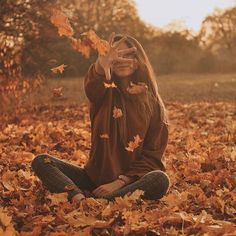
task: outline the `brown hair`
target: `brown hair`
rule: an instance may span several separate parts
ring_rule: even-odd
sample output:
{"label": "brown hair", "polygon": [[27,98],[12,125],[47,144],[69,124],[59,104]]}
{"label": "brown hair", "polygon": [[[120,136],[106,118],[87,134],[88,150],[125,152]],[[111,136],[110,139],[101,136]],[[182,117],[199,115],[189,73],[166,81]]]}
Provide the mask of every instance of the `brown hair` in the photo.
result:
{"label": "brown hair", "polygon": [[[119,40],[123,37],[124,37],[125,35],[126,39],[125,41],[128,47],[137,47],[136,58],[138,61],[138,67],[132,76],[132,78],[133,82],[137,83],[138,82],[143,82],[147,84],[149,93],[151,94],[151,99],[149,99],[148,104],[141,104],[145,101],[140,101],[140,104],[145,106],[150,113],[152,113],[153,104],[150,103],[157,101],[160,107],[160,117],[161,121],[167,124],[168,124],[168,121],[167,112],[161,97],[158,91],[157,81],[156,81],[154,72],[150,62],[142,46],[136,39],[129,35],[116,34],[113,40],[113,43]],[[143,109],[141,112],[143,113]]]}

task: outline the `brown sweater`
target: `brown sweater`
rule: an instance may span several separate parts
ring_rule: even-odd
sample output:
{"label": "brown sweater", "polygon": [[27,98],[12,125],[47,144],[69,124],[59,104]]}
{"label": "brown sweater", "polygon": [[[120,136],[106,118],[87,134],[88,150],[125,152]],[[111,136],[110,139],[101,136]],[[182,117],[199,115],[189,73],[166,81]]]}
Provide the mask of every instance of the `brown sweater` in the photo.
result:
{"label": "brown sweater", "polygon": [[[108,81],[102,76],[96,73],[95,68],[95,64],[92,64],[84,80],[84,87],[86,95],[90,102],[91,138],[91,147],[89,159],[84,168],[88,175],[95,184],[100,185],[114,181],[121,174],[128,176],[133,176],[140,177],[153,170],[161,170],[165,171],[165,167],[162,159],[168,140],[168,125],[160,120],[160,106],[158,102],[153,102],[154,111],[149,118],[144,106],[140,113],[138,109],[137,96],[141,96],[141,99],[153,99],[149,91],[139,94],[133,94],[123,91],[118,87],[112,87],[112,83],[117,85],[116,80],[112,79]],[[131,151],[128,147],[129,142],[134,140],[135,135],[139,135],[142,141],[138,143],[137,147]],[[114,107],[121,109],[122,114],[114,117],[113,112]],[[104,82],[110,87],[106,88]]]}

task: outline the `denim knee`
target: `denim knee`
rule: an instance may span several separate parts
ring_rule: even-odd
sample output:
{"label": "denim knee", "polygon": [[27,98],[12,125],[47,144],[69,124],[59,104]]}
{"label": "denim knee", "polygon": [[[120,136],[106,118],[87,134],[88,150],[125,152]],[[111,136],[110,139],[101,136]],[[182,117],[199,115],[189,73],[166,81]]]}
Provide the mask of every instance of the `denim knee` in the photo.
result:
{"label": "denim knee", "polygon": [[31,166],[34,171],[44,164],[46,162],[44,161],[45,159],[46,158],[50,156],[47,154],[41,154],[37,155],[33,160],[32,159]]}

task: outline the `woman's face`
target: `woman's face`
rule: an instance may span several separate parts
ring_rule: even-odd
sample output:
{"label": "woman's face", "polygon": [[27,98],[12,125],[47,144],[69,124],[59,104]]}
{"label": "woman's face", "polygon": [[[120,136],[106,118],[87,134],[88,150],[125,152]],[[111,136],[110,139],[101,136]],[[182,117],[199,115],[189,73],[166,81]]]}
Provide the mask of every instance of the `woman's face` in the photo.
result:
{"label": "woman's face", "polygon": [[[123,78],[131,76],[135,71],[137,68],[138,64],[137,60],[134,60],[134,61],[130,63],[131,62],[114,62],[111,68],[112,72],[114,72],[118,77]],[[118,50],[125,49],[129,48],[125,42],[123,42],[119,45]],[[130,53],[123,56],[124,58],[128,58],[135,59],[135,55],[134,53]]]}

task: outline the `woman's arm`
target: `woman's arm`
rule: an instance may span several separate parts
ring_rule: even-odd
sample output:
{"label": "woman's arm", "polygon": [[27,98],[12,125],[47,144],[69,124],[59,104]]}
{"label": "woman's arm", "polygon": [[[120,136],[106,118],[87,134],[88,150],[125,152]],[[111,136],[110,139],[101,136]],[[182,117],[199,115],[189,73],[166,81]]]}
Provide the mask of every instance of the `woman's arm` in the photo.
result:
{"label": "woman's arm", "polygon": [[141,177],[147,173],[151,171],[160,169],[161,170],[165,171],[165,167],[163,163],[163,155],[165,151],[167,145],[169,132],[168,131],[168,125],[160,120],[160,113],[159,104],[158,107],[155,111],[150,123],[148,130],[144,139],[143,147],[142,148],[141,155],[139,160],[133,162],[130,167],[127,171],[122,174],[129,177],[134,176],[136,176]]}
{"label": "woman's arm", "polygon": [[107,89],[104,84],[104,83],[111,84],[112,82],[112,80],[108,80],[105,78],[105,74],[103,73],[101,67],[100,69],[98,64],[97,66],[97,60],[96,63],[92,64],[89,69],[85,77],[84,82],[84,87],[85,93],[90,102],[95,103],[99,102],[102,98],[107,90]]}

